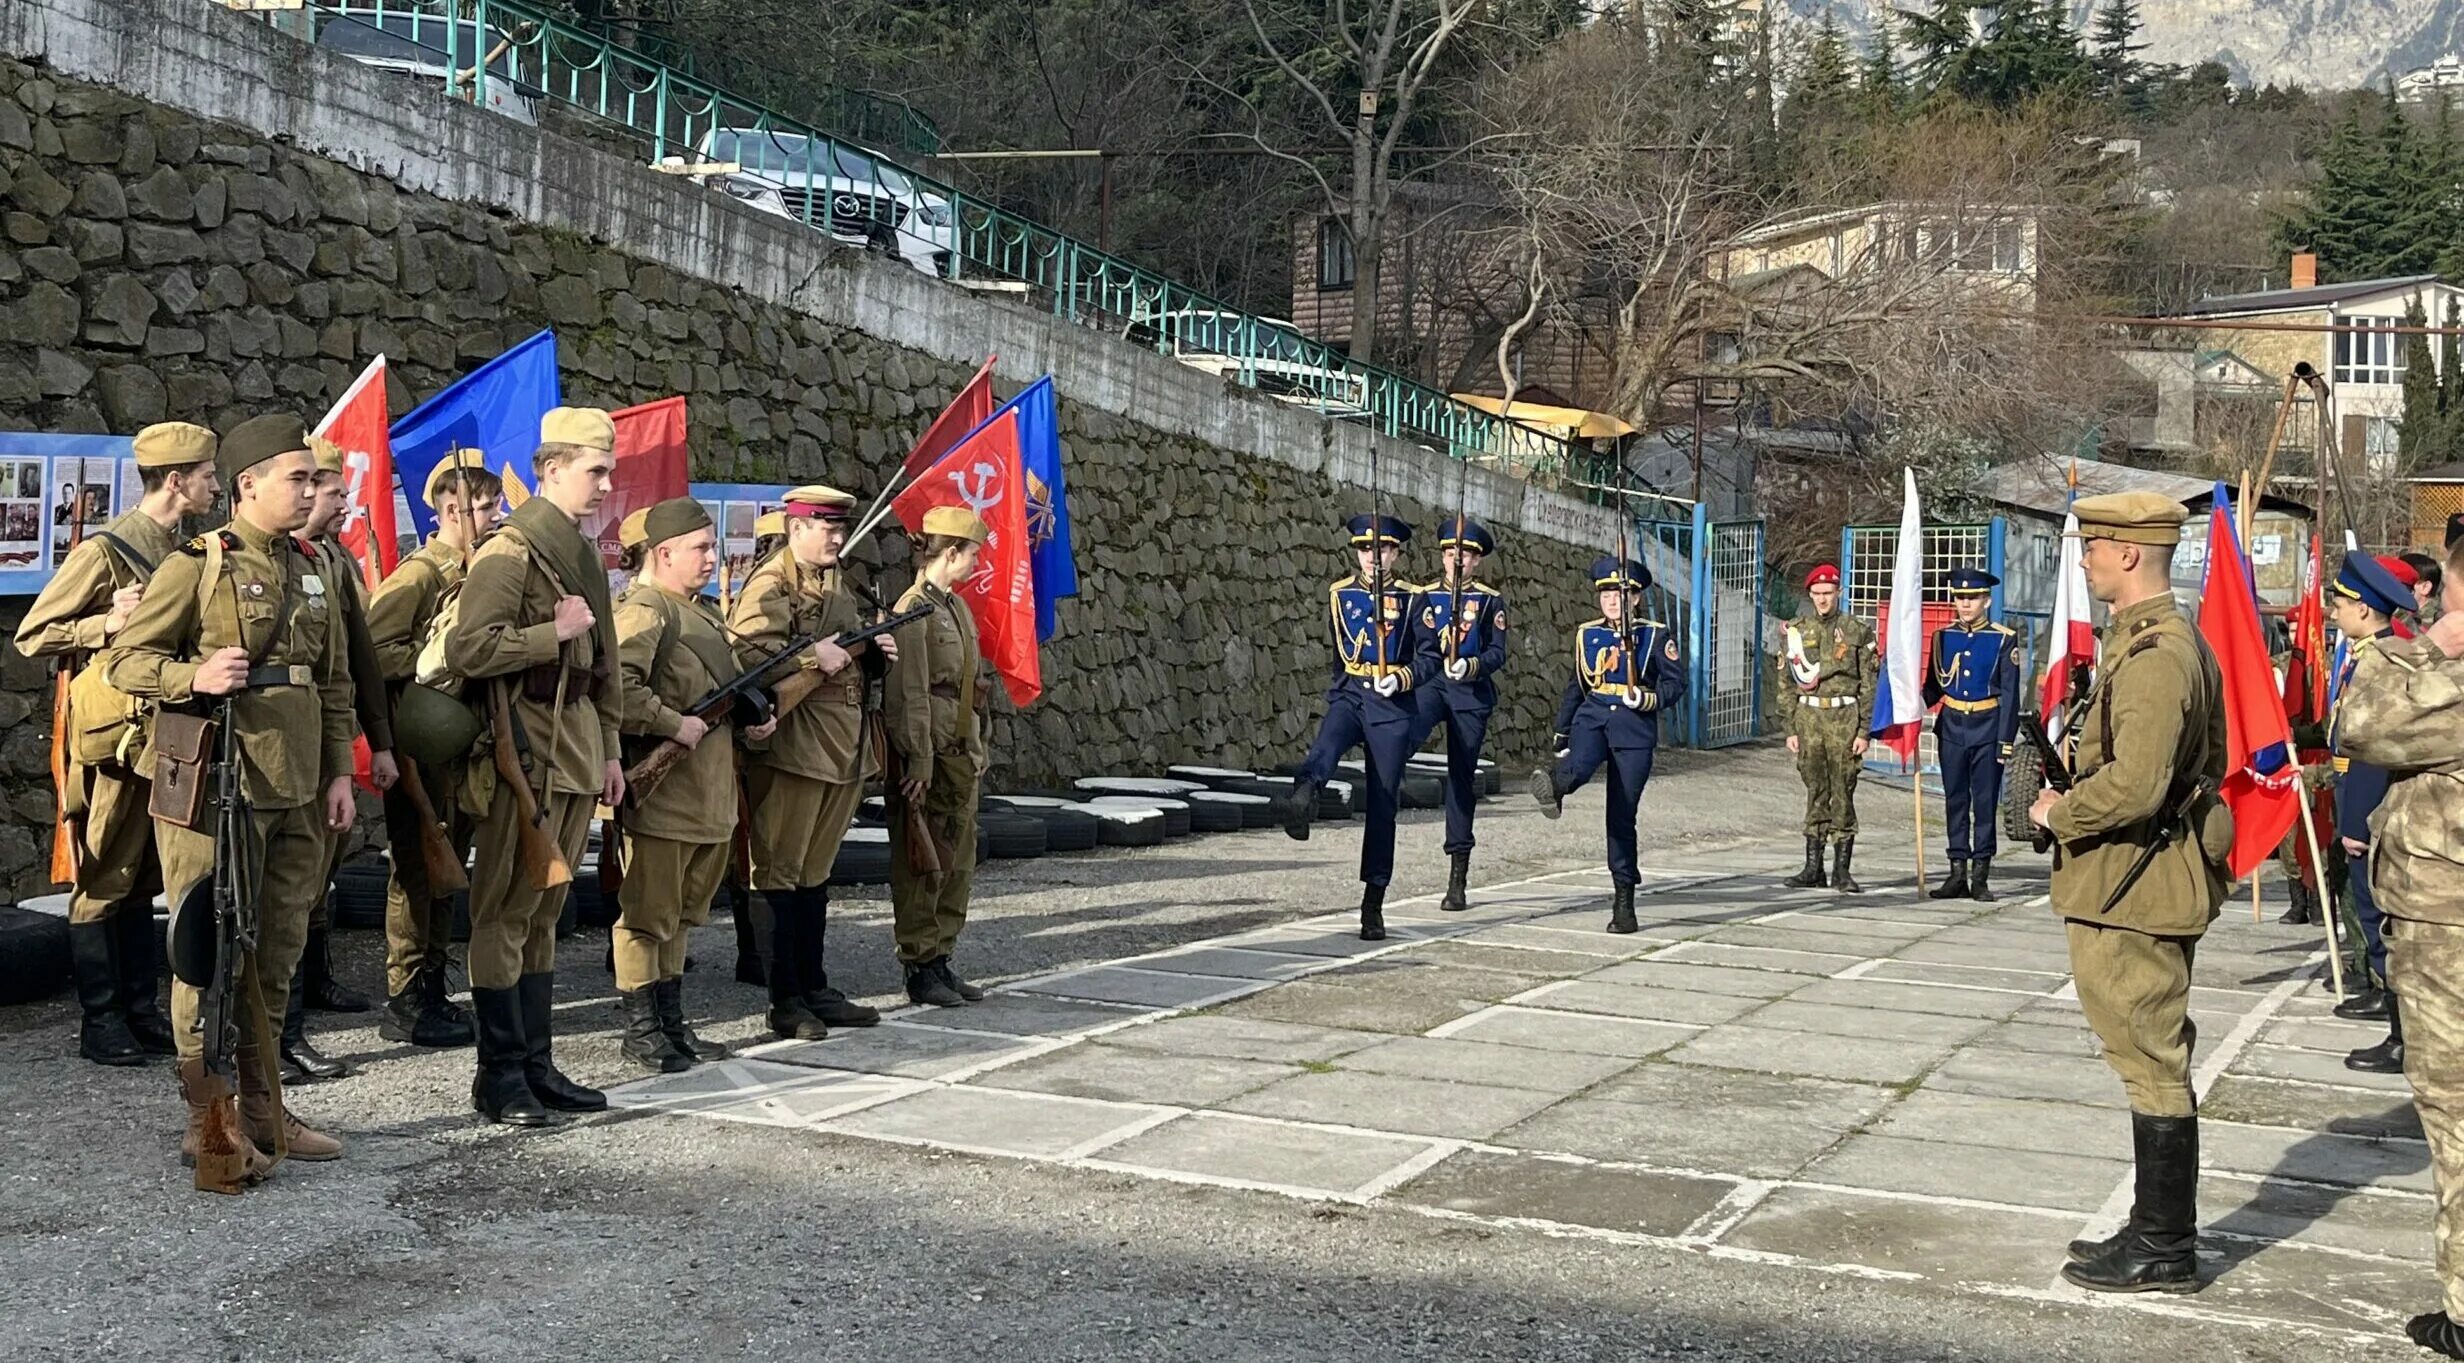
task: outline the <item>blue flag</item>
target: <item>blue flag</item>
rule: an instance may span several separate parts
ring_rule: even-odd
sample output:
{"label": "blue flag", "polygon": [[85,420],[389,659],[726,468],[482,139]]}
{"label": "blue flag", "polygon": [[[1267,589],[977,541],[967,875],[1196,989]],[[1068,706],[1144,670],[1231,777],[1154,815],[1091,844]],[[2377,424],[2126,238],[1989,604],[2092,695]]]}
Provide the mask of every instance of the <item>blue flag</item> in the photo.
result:
{"label": "blue flag", "polygon": [[391,430],[393,458],[416,528],[423,538],[435,531],[435,514],[420,496],[432,471],[452,448],[476,448],[485,452],[487,469],[502,475],[509,471],[529,485],[535,484],[530,460],[538,445],[541,416],[561,403],[555,339],[552,331],[542,330],[481,365],[405,415]]}
{"label": "blue flag", "polygon": [[1055,397],[1050,376],[1045,376],[1013,398],[1001,411],[1016,411],[1022,464],[1029,492],[1029,525],[1032,548],[1031,563],[1039,640],[1049,640],[1056,629],[1056,599],[1078,594],[1072,529],[1063,473]]}

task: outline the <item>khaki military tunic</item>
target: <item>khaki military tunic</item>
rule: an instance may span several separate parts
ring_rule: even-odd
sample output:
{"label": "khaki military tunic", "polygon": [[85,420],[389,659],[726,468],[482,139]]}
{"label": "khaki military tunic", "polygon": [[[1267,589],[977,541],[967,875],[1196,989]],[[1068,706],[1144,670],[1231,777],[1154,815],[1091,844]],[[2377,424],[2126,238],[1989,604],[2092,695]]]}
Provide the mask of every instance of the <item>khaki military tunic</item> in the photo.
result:
{"label": "khaki military tunic", "polygon": [[[387,986],[389,995],[399,995],[422,969],[441,969],[448,961],[452,916],[451,899],[428,888],[418,842],[418,814],[403,786],[398,784],[383,795],[392,869],[386,898]],[[369,640],[389,698],[398,702],[401,688],[415,674],[417,655],[448,593],[458,587],[465,571],[462,552],[433,539],[400,562],[375,591],[367,606]],[[465,781],[466,763],[457,761],[432,770],[397,751],[397,765],[417,781],[443,825],[449,845],[467,863],[476,823],[458,798]]]}
{"label": "khaki military tunic", "polygon": [[[721,715],[692,749],[645,798],[629,795],[623,819],[628,845],[621,914],[613,932],[617,987],[627,993],[682,973],[687,928],[709,921],[709,908],[724,873],[737,815],[735,730]],[[689,706],[735,674],[733,653],[717,612],[698,597],[688,598],[641,579],[619,601],[616,620],[625,689],[624,734],[642,740],[673,739]]]}
{"label": "khaki military tunic", "polygon": [[[748,754],[747,779],[753,888],[766,893],[816,887],[826,884],[842,840],[859,804],[868,758],[864,733],[862,670],[853,663],[825,681],[782,719],[776,732]],[[835,635],[860,626],[861,608],[839,572],[803,565],[784,549],[764,560],[748,577],[731,613],[742,665],[751,666],[797,639],[812,634]],[[795,665],[809,671],[818,667],[808,652]]]}
{"label": "khaki military tunic", "polygon": [[[290,982],[306,939],[310,912],[324,888],[324,790],[350,773],[356,728],[343,622],[335,594],[311,553],[290,536],[268,534],[237,517],[221,531],[221,575],[199,607],[207,540],[195,540],[163,562],[138,610],[102,660],[106,679],[123,690],[166,706],[220,705],[190,690],[200,662],[221,648],[238,645],[252,654],[252,681],[228,703],[260,878],[257,947],[242,965],[242,1041],[263,1039],[285,1013]],[[154,828],[167,891],[175,905],[215,868],[214,823],[190,830],[158,819]],[[202,1057],[197,988],[173,982],[174,1034],[183,1060]],[[274,1048],[261,1044],[249,1048],[267,1086],[274,1086]]]}
{"label": "khaki military tunic", "polygon": [[[14,641],[27,658],[57,658],[74,672],[100,663],[94,654],[114,641],[104,632],[115,592],[145,582],[177,548],[171,530],[140,511],[129,511],[85,537],[70,553],[21,621]],[[87,767],[71,758],[65,802],[82,821],[78,876],[71,907],[72,923],[99,921],[125,903],[148,915],[161,877],[152,849],[152,824],[146,813],[151,784],[134,767]]]}
{"label": "khaki military tunic", "polygon": [[934,613],[894,631],[897,653],[888,670],[885,697],[886,731],[903,764],[902,777],[930,782],[922,802],[926,821],[951,850],[944,875],[930,882],[909,870],[905,820],[895,808],[890,822],[895,935],[899,960],[915,965],[950,955],[965,921],[974,867],[978,794],[986,753],[975,702],[980,684],[981,658],[976,625],[966,601],[920,580],[898,602],[899,611],[930,601]]}
{"label": "khaki military tunic", "polygon": [[1790,700],[1789,733],[1798,740],[1797,767],[1807,790],[1804,834],[1810,837],[1854,837],[1858,827],[1853,795],[1864,763],[1854,749],[1855,741],[1866,735],[1876,692],[1879,659],[1872,625],[1842,608],[1826,616],[1810,611],[1789,623],[1818,679],[1810,689],[1798,683]]}
{"label": "khaki military tunic", "polygon": [[[2138,1113],[2176,1117],[2196,1114],[2189,1074],[2196,1033],[2186,1010],[2195,946],[2223,900],[2228,883],[2222,868],[2231,843],[2230,816],[2212,794],[2221,785],[2227,748],[2220,673],[2206,645],[2167,594],[2115,611],[2103,634],[2104,675],[2089,698],[2071,758],[2074,788],[2052,808],[2047,823],[2056,840],[2052,878],[2052,908],[2067,921],[2072,966],[2083,1011]],[[2198,780],[2212,792],[2126,894],[2114,898],[2131,865],[2156,836],[2169,808]]]}

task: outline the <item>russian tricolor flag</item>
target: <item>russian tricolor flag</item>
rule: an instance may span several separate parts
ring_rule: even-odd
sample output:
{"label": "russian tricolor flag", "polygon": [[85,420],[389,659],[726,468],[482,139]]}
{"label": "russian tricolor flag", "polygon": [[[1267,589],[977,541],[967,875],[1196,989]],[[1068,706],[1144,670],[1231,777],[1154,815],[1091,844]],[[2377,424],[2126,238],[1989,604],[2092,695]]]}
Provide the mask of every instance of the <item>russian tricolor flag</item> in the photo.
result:
{"label": "russian tricolor flag", "polygon": [[1888,612],[1881,672],[1869,732],[1902,755],[1903,762],[1912,759],[1926,712],[1923,690],[1925,664],[1923,614],[1923,529],[1916,481],[1912,469],[1904,469],[1904,500]]}
{"label": "russian tricolor flag", "polygon": [[2092,670],[2096,662],[2097,641],[2091,615],[2077,516],[2067,513],[2060,543],[2060,563],[2048,645],[2049,655],[2041,683],[2039,712],[2049,739],[2059,740],[2063,724],[2058,717],[2065,703],[2080,698],[2072,695],[2073,669],[2082,663]]}

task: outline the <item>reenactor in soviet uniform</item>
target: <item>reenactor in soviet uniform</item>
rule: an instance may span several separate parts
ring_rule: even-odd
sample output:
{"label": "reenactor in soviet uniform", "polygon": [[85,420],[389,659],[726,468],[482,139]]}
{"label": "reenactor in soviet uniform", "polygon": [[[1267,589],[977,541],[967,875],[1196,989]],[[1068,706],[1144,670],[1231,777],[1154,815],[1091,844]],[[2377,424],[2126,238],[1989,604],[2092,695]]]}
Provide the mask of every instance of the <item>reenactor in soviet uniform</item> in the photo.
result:
{"label": "reenactor in soviet uniform", "polygon": [[2388,944],[2390,985],[2400,1001],[2408,1038],[2403,1064],[2430,1150],[2437,1199],[2434,1238],[2443,1309],[2416,1316],[2405,1327],[2413,1343],[2450,1358],[2464,1360],[2464,551],[2451,547],[2445,566],[2441,616],[2418,639],[2384,641],[2340,696],[2339,732],[2348,754],[2389,772],[2389,788],[2373,819],[2369,868]]}
{"label": "reenactor in soviet uniform", "polygon": [[1442,576],[1422,593],[1421,628],[1437,649],[1442,669],[1437,683],[1418,691],[1419,729],[1406,751],[1417,750],[1430,731],[1442,726],[1446,735],[1447,773],[1445,792],[1446,833],[1443,847],[1450,860],[1449,887],[1439,907],[1450,912],[1469,908],[1467,879],[1479,785],[1478,765],[1490,716],[1497,702],[1496,675],[1505,665],[1508,641],[1505,604],[1498,590],[1474,577],[1495,542],[1485,527],[1465,516],[1445,524],[1439,542]]}
{"label": "reenactor in soviet uniform", "polygon": [[2070,763],[2076,782],[2067,794],[2047,788],[2029,811],[2055,837],[2051,904],[2067,925],[2069,953],[2081,1008],[2126,1091],[2132,1115],[2136,1177],[2135,1207],[2119,1233],[2104,1241],[2073,1241],[2063,1277],[2080,1287],[2108,1292],[2197,1291],[2195,1194],[2199,1168],[2196,1099],[2190,1083],[2195,1030],[2188,1011],[2194,949],[2225,897],[2232,820],[2218,796],[2228,756],[2219,664],[2169,593],[2170,562],[2187,514],[2181,504],[2148,492],[2080,498],[2074,505],[2088,590],[2110,608],[2101,674],[2088,697]]}
{"label": "reenactor in soviet uniform", "polygon": [[[381,676],[381,668],[366,622],[366,598],[360,566],[338,539],[349,510],[347,477],[338,447],[312,436],[310,442],[317,461],[314,506],[298,537],[308,546],[345,627],[351,673],[356,679]],[[280,1053],[286,1082],[297,1084],[344,1077],[352,1072],[346,1064],[326,1057],[307,1040],[304,1027],[307,1009],[360,1014],[373,1008],[371,1001],[334,978],[329,951],[331,895],[321,894],[312,915],[300,970],[294,973],[291,997],[281,1031]],[[382,686],[356,685],[353,694],[360,730],[370,748],[370,777],[380,791],[391,788],[396,778],[390,699]],[[341,830],[328,837],[327,885],[340,862],[349,831]]]}
{"label": "reenactor in soviet uniform", "polygon": [[1441,670],[1433,636],[1421,628],[1420,589],[1396,576],[1396,565],[1413,529],[1405,522],[1386,515],[1359,515],[1346,522],[1358,569],[1331,584],[1328,590],[1329,629],[1333,650],[1326,710],[1313,743],[1278,807],[1289,836],[1306,841],[1322,784],[1332,777],[1342,756],[1356,745],[1363,751],[1366,820],[1361,857],[1360,938],[1371,941],[1384,939],[1383,898],[1392,875],[1396,812],[1408,756],[1424,732],[1415,722],[1417,700],[1410,693],[1429,685]]}
{"label": "reenactor in soviet uniform", "polygon": [[[899,767],[899,785],[889,793],[895,948],[911,1001],[945,1007],[980,1001],[983,991],[956,973],[950,960],[966,918],[971,893],[980,784],[987,757],[978,702],[983,684],[979,637],[971,609],[952,587],[972,575],[989,532],[979,517],[963,507],[943,505],[923,514],[915,557],[917,578],[896,606],[900,612],[929,603],[932,614],[898,627],[885,681],[885,733]],[[909,806],[920,806],[922,829],[945,854],[940,876],[919,875],[915,867]]]}
{"label": "reenactor in soviet uniform", "polygon": [[[698,1038],[685,1021],[681,996],[688,931],[706,921],[725,869],[737,814],[735,732],[730,716],[702,717],[687,712],[695,702],[735,677],[739,670],[724,622],[700,594],[716,571],[716,532],[706,508],[689,497],[661,502],[644,512],[639,532],[643,556],[633,584],[617,604],[616,622],[626,710],[622,730],[644,754],[664,742],[681,745],[688,753],[647,793],[635,788],[621,816],[627,845],[621,913],[612,931],[615,981],[625,1018],[623,1055],[651,1071],[675,1072],[728,1055],[727,1048]],[[747,736],[768,737],[767,723]]]}
{"label": "reenactor in soviet uniform", "polygon": [[2392,617],[2413,607],[2412,594],[2388,568],[2389,561],[2354,552],[2345,558],[2327,596],[2331,619],[2345,641],[2344,655],[2331,691],[2330,744],[2336,781],[2334,829],[2346,860],[2346,880],[2365,942],[2368,977],[2359,993],[2335,1005],[2334,1015],[2351,1021],[2387,1021],[2389,1037],[2379,1045],[2355,1050],[2346,1056],[2346,1067],[2363,1072],[2399,1074],[2404,1071],[2404,1028],[2399,1002],[2385,989],[2389,957],[2382,930],[2382,913],[2373,890],[2369,868],[2372,819],[2389,789],[2390,772],[2377,764],[2354,759],[2344,741],[2345,722],[2339,702],[2362,668],[2375,664],[2377,652],[2395,640]]}
{"label": "reenactor in soviet uniform", "polygon": [[1639,881],[1637,816],[1657,748],[1659,714],[1685,697],[1686,677],[1679,645],[1666,624],[1639,615],[1652,578],[1642,563],[1607,556],[1591,565],[1601,615],[1576,630],[1574,669],[1557,710],[1552,746],[1557,761],[1533,773],[1531,790],[1547,818],[1559,817],[1564,795],[1582,787],[1604,765],[1608,771],[1606,822],[1607,862],[1614,889],[1609,932],[1623,934],[1639,931],[1633,903]]}
{"label": "reenactor in soviet uniform", "polygon": [[[417,672],[419,658],[447,601],[459,593],[472,546],[497,523],[501,513],[501,480],[484,469],[484,458],[478,450],[455,450],[438,463],[421,490],[422,500],[436,513],[438,529],[423,547],[399,562],[369,603],[369,631],[391,704],[398,704]],[[473,1044],[470,1016],[449,998],[446,975],[452,920],[452,898],[427,884],[416,825],[422,816],[399,781],[385,792],[385,814],[393,853],[386,912],[386,1007],[378,1029],[384,1039],[420,1046],[450,1048]],[[426,796],[456,857],[468,862],[475,825],[457,797],[466,778],[466,762],[457,760],[432,768],[398,753],[397,761]]]}
{"label": "reenactor in soviet uniform", "polygon": [[137,505],[103,526],[87,529],[24,616],[16,633],[17,648],[29,658],[53,657],[72,680],[70,728],[54,739],[67,750],[67,781],[61,799],[76,849],[69,932],[73,980],[80,1013],[79,1053],[102,1065],[137,1065],[148,1055],[174,1055],[174,1036],[159,1004],[160,964],[152,902],[161,882],[147,812],[150,768],[138,762],[147,742],[143,707],[105,683],[96,665],[136,612],[155,573],[178,546],[173,533],[181,517],[211,511],[219,491],[213,432],[187,423],[161,423],[141,429],[133,443],[144,490]]}
{"label": "reenactor in soviet uniform", "polygon": [[1970,898],[1991,903],[1990,872],[1996,849],[2002,777],[2016,737],[2022,688],[2016,632],[1985,617],[1997,577],[1976,568],[1959,568],[1950,573],[1950,591],[1956,618],[1936,633],[1923,688],[1925,703],[1940,706],[1934,726],[1945,795],[1949,870],[1944,884],[1928,892],[1931,899]]}
{"label": "reenactor in soviet uniform", "polygon": [[[215,817],[202,782],[214,750],[194,725],[172,725],[173,713],[211,719],[227,696],[258,875],[257,940],[237,966],[240,1180],[255,1181],[281,1159],[330,1160],[342,1154],[342,1143],[299,1122],[284,1107],[275,1041],[315,903],[324,890],[326,838],[355,817],[351,780],[355,720],[345,632],[334,594],[311,553],[294,536],[311,512],[315,463],[298,417],[270,414],[241,423],[220,440],[217,470],[232,493],[231,520],[167,558],[101,664],[109,684],[160,707],[148,764],[157,782],[197,791],[198,800],[176,819],[156,805],[155,835],[165,884],[174,908],[216,868]],[[230,1101],[229,1089],[205,1064],[200,988],[174,979],[172,1012],[188,1118],[183,1157],[197,1164],[199,1188],[232,1193],[239,1187],[197,1159],[198,1141],[213,1109]]]}
{"label": "reenactor in soviet uniform", "polygon": [[596,804],[617,806],[624,796],[618,733],[623,703],[611,598],[600,552],[577,526],[606,496],[613,467],[614,423],[601,409],[559,407],[541,417],[541,442],[533,461],[538,490],[480,543],[470,562],[443,649],[453,673],[470,680],[475,704],[490,707],[491,729],[509,734],[528,797],[508,788],[489,737],[469,763],[463,797],[479,821],[471,886],[469,964],[478,1048],[472,1106],[490,1121],[529,1126],[551,1125],[555,1113],[604,1110],[605,1094],[573,1082],[556,1067],[552,1054],[555,928],[568,891],[520,865],[520,805],[534,804],[548,839],[567,867],[580,859]]}
{"label": "reenactor in soviet uniform", "polygon": [[[1868,728],[1877,686],[1879,659],[1873,626],[1844,608],[1838,567],[1823,563],[1805,579],[1810,610],[1787,625],[1787,664],[1795,687],[1787,741],[1807,790],[1805,825],[1806,861],[1801,871],[1783,883],[1798,888],[1830,886],[1851,894],[1862,890],[1850,875],[1857,824],[1854,795],[1869,741]],[[1827,880],[1823,863],[1825,843],[1836,841],[1834,861]]]}
{"label": "reenactor in soviet uniform", "polygon": [[[756,938],[766,918],[769,950],[764,966],[771,1029],[781,1039],[826,1037],[830,1026],[872,1026],[880,1020],[877,1009],[853,1002],[828,983],[825,955],[829,879],[840,845],[861,801],[866,757],[864,675],[833,637],[860,625],[861,608],[838,563],[854,496],[827,486],[794,488],[783,501],[787,545],[748,573],[731,612],[740,666],[751,666],[802,637],[819,636],[795,664],[820,676],[820,682],[749,755],[747,783]],[[868,644],[859,653],[886,659]]]}

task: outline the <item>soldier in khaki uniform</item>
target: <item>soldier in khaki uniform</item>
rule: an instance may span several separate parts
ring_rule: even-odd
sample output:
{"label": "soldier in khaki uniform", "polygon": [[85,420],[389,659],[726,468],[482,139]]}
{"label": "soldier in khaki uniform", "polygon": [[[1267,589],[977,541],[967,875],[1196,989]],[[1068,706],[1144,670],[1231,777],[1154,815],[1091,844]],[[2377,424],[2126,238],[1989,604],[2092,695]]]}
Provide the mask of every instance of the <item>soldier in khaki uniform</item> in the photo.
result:
{"label": "soldier in khaki uniform", "polygon": [[[1795,888],[1832,886],[1848,894],[1862,891],[1850,874],[1857,823],[1854,794],[1869,743],[1868,726],[1875,698],[1879,661],[1873,626],[1844,608],[1838,567],[1823,563],[1805,579],[1810,610],[1787,625],[1787,663],[1794,685],[1787,742],[1807,789],[1805,827],[1806,861],[1801,871],[1783,882]],[[1825,843],[1837,839],[1833,865],[1826,881],[1823,857]]]}
{"label": "soldier in khaki uniform", "polygon": [[[723,875],[737,818],[735,729],[726,715],[707,722],[686,709],[739,672],[724,622],[699,593],[716,572],[716,531],[706,510],[692,498],[677,498],[649,508],[638,528],[643,555],[636,579],[618,604],[616,618],[626,711],[622,729],[643,758],[663,743],[681,744],[688,752],[647,794],[636,788],[622,815],[627,844],[621,914],[613,930],[614,975],[625,1017],[624,1056],[649,1070],[674,1073],[730,1052],[695,1035],[684,1020],[681,993],[688,930],[705,922]],[[767,737],[775,723],[766,723],[746,736]]]}
{"label": "soldier in khaki uniform", "polygon": [[[470,550],[501,515],[501,484],[477,450],[456,450],[438,463],[422,490],[423,500],[437,513],[437,530],[423,547],[397,564],[369,602],[368,625],[379,668],[394,704],[416,674],[418,658],[446,601],[459,592]],[[419,812],[399,782],[385,793],[385,812],[393,854],[387,901],[387,1004],[378,1031],[384,1039],[421,1046],[450,1048],[473,1044],[469,1015],[449,998],[446,975],[452,919],[452,899],[429,886],[417,848]],[[430,770],[399,754],[396,762],[418,782],[456,855],[468,862],[474,823],[457,798],[466,778],[466,762],[454,761]]]}
{"label": "soldier in khaki uniform", "polygon": [[[109,684],[164,708],[214,714],[216,698],[229,696],[259,880],[256,945],[238,965],[240,1125],[246,1179],[261,1177],[280,1159],[327,1160],[341,1155],[341,1143],[303,1125],[284,1109],[275,1045],[313,907],[323,888],[325,838],[352,821],[352,743],[356,730],[343,620],[316,561],[292,535],[305,523],[313,498],[314,461],[297,417],[270,414],[242,423],[220,440],[219,476],[233,491],[233,515],[225,528],[196,539],[166,560],[101,665]],[[220,1079],[205,1067],[199,989],[174,980],[172,1012],[189,1119],[183,1154],[192,1159],[209,1110],[230,1098]],[[215,869],[214,813],[209,806],[188,826],[158,817],[154,829],[166,887],[175,906]],[[159,781],[168,776],[159,720],[154,748],[144,759]],[[237,1191],[199,1161],[198,1185],[213,1191]]]}
{"label": "soldier in khaki uniform", "polygon": [[[895,630],[896,651],[888,672],[885,699],[886,734],[902,763],[900,786],[890,794],[891,869],[896,950],[912,1001],[946,1007],[979,1001],[984,991],[956,975],[950,960],[968,908],[975,854],[978,795],[986,754],[978,711],[981,659],[976,623],[966,602],[950,589],[973,573],[988,532],[981,519],[963,507],[945,506],[924,513],[916,556],[919,576],[897,605],[900,611],[929,602],[934,613]],[[921,877],[912,870],[906,806],[920,803],[924,823],[946,854],[938,877]]]}
{"label": "soldier in khaki uniform", "polygon": [[822,635],[796,665],[817,672],[822,681],[798,706],[779,718],[777,730],[751,753],[747,774],[754,923],[768,919],[770,948],[765,966],[770,1028],[781,1038],[825,1037],[829,1026],[874,1026],[878,1010],[851,1001],[827,983],[825,949],[829,879],[838,849],[860,801],[865,770],[864,675],[831,637],[861,624],[861,610],[838,565],[853,495],[816,484],[795,489],[782,500],[787,544],[749,572],[734,602],[731,622],[746,666],[806,635]]}
{"label": "soldier in khaki uniform", "polygon": [[2117,1236],[2073,1243],[2063,1277],[2080,1287],[2110,1292],[2197,1291],[2195,1194],[2198,1174],[2198,1130],[2190,1073],[2196,1031],[2187,1012],[2195,947],[2225,897],[2232,822],[2218,795],[2225,770],[2227,743],[2219,664],[2170,595],[2170,564],[2187,513],[2180,504],[2152,493],[2134,492],[2078,499],[2074,504],[2088,589],[2112,611],[2103,635],[2104,663],[2069,761],[2076,781],[2067,795],[2048,788],[2031,808],[2031,817],[2055,836],[2052,907],[2066,922],[2076,995],[2109,1063],[2123,1081],[2132,1113],[2137,1186],[2134,1210]]}
{"label": "soldier in khaki uniform", "polygon": [[72,678],[68,779],[61,801],[77,846],[70,924],[72,972],[81,1015],[79,1046],[83,1057],[105,1065],[140,1065],[146,1056],[175,1054],[172,1031],[159,1006],[160,964],[152,903],[161,877],[153,852],[147,770],[135,761],[145,746],[145,720],[92,669],[100,651],[112,644],[142,601],[150,579],[177,546],[173,533],[181,517],[211,511],[219,492],[213,432],[187,423],[161,423],[142,429],[132,442],[144,489],[137,505],[105,525],[89,528],[26,613],[16,633],[17,648],[29,658],[53,657]]}
{"label": "soldier in khaki uniform", "polygon": [[2383,921],[2391,986],[2405,1017],[2404,1067],[2429,1146],[2437,1195],[2434,1241],[2443,1308],[2411,1319],[2406,1333],[2420,1347],[2464,1361],[2464,548],[2451,548],[2444,570],[2440,617],[2418,639],[2384,639],[2340,695],[2340,737],[2354,759],[2387,768],[2391,783],[2373,818],[2369,870]]}
{"label": "soldier in khaki uniform", "polygon": [[[613,465],[614,423],[601,409],[555,408],[543,416],[534,467],[539,489],[481,543],[471,558],[443,653],[454,674],[469,680],[468,698],[483,715],[506,706],[520,772],[542,817],[540,826],[569,867],[580,859],[596,804],[619,805],[624,795],[618,736],[623,700],[608,582],[598,550],[577,526],[606,497]],[[537,884],[519,866],[519,795],[502,787],[489,725],[468,765],[462,799],[479,821],[471,886],[469,966],[479,1045],[472,1106],[490,1121],[533,1126],[553,1124],[556,1111],[603,1111],[605,1094],[572,1082],[555,1066],[552,1053],[555,929],[568,889]]]}

